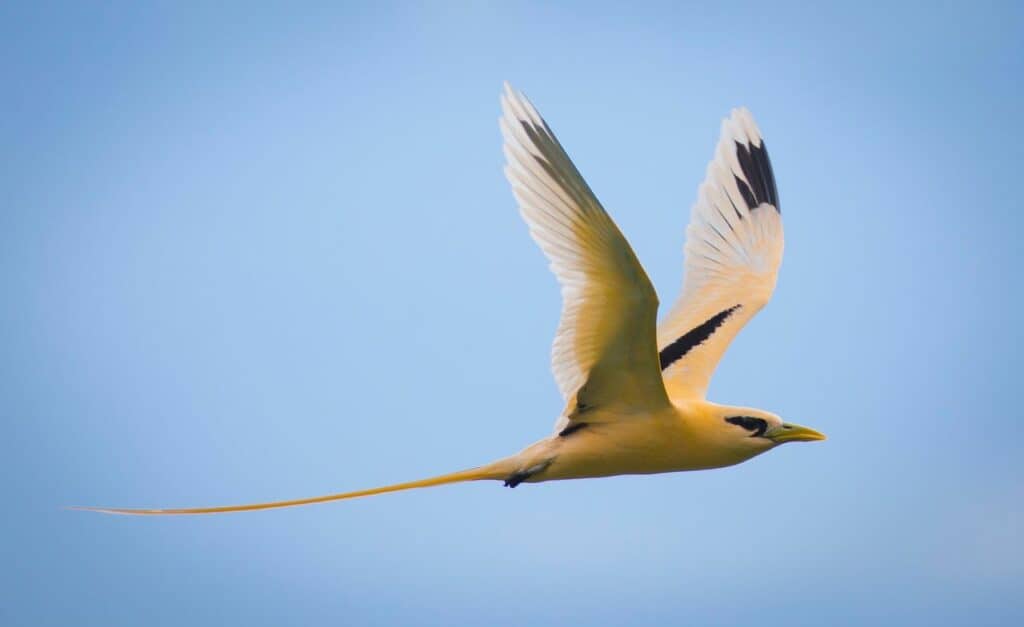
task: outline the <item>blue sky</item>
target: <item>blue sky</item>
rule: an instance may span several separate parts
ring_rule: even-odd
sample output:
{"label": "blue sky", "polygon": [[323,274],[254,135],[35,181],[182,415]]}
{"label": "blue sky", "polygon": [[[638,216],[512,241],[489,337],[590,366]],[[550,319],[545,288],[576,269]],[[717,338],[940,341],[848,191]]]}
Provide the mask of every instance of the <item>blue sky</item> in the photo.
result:
{"label": "blue sky", "polygon": [[[211,7],[9,3],[0,9],[0,199],[0,406],[4,415],[3,624],[37,625],[529,624],[1001,625],[1024,621],[1024,484],[1019,475],[1020,267],[1024,12],[1017,3],[931,3],[820,8],[761,3],[561,4],[479,2],[352,7],[227,4]],[[296,497],[378,485],[468,467],[503,456],[548,433],[562,405],[547,365],[559,308],[558,287],[518,215],[501,171],[498,93],[504,79],[530,95],[631,242],[668,305],[681,282],[683,229],[723,117],[738,104],[754,111],[772,152],[786,227],[786,254],[775,299],[733,344],[709,390],[714,401],[762,407],[829,434],[824,444],[789,445],[737,467],[711,472],[528,485],[513,491],[486,482],[307,508],[221,517],[153,519],[106,517],[60,510],[62,505],[180,506]]]}

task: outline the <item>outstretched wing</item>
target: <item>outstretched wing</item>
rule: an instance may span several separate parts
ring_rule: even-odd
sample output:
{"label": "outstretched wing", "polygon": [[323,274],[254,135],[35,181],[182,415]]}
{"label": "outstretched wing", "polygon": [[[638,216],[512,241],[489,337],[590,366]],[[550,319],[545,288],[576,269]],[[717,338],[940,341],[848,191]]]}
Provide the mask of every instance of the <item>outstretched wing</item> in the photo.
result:
{"label": "outstretched wing", "polygon": [[770,300],[783,254],[783,229],[774,177],[765,144],[750,112],[741,108],[732,111],[731,117],[723,121],[720,140],[691,213],[684,253],[684,281],[681,295],[657,329],[659,358],[669,396],[673,398],[703,398],[714,370],[735,334]]}
{"label": "outstretched wing", "polygon": [[563,416],[572,422],[596,407],[620,404],[639,409],[663,408],[668,402],[659,368],[655,332],[658,299],[650,281],[625,238],[598,201],[546,123],[527,99],[506,84],[502,100],[503,116],[500,120],[507,163],[505,171],[531,235],[546,255],[561,286],[563,309],[552,350],[552,369],[558,386],[568,405]]}

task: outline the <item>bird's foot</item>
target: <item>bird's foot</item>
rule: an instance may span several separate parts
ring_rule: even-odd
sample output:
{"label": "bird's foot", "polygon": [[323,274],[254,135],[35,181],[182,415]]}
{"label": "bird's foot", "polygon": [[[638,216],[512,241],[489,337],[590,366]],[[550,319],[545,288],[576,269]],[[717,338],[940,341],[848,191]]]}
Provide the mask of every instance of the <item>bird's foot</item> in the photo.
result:
{"label": "bird's foot", "polygon": [[504,480],[504,487],[514,488],[528,478],[532,473],[524,471],[520,471],[512,474]]}
{"label": "bird's foot", "polygon": [[554,460],[550,459],[530,467],[513,473],[504,480],[504,487],[514,488],[531,477],[545,470]]}

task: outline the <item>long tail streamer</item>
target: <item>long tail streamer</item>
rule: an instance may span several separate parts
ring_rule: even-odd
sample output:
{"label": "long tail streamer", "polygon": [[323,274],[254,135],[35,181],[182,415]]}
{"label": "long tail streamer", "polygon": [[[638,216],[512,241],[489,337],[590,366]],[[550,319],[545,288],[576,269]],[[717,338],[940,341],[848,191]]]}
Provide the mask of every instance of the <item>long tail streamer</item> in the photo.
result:
{"label": "long tail streamer", "polygon": [[485,479],[497,478],[492,470],[487,466],[456,472],[420,480],[349,492],[298,499],[240,505],[163,509],[146,509],[91,507],[71,507],[70,509],[122,515],[192,515],[225,513],[271,509],[307,505],[362,497],[391,492]]}

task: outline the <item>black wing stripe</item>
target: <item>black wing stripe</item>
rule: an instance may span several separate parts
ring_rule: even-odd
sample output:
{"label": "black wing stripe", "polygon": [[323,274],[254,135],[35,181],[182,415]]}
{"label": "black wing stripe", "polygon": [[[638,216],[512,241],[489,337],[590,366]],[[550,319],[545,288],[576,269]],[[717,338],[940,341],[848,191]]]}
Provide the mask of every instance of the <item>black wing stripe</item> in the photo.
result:
{"label": "black wing stripe", "polygon": [[718,313],[677,339],[660,351],[659,355],[661,370],[664,370],[680,359],[697,346],[709,339],[718,328],[735,312],[740,309],[741,305],[737,304]]}

